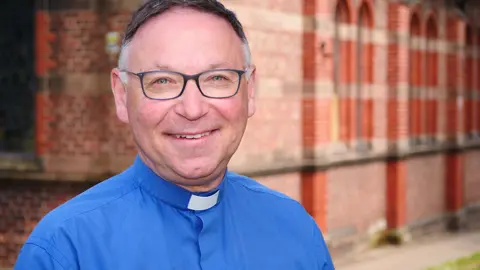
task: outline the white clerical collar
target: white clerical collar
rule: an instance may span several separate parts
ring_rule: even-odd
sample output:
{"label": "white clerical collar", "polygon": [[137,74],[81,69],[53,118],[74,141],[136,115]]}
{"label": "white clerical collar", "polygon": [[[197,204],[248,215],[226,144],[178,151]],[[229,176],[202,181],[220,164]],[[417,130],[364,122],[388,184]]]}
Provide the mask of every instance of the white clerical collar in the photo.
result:
{"label": "white clerical collar", "polygon": [[191,210],[199,211],[204,210],[206,210],[216,205],[218,201],[220,190],[217,190],[216,192],[208,196],[205,196],[191,195],[187,208]]}

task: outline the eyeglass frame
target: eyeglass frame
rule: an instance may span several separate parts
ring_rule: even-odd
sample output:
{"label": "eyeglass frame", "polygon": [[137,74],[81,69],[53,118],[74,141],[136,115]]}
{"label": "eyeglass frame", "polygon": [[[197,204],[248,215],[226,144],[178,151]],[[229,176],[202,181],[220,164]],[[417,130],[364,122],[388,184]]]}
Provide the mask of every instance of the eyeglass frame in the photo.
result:
{"label": "eyeglass frame", "polygon": [[[140,83],[144,96],[149,99],[154,100],[170,100],[178,98],[184,93],[187,84],[189,80],[194,80],[197,87],[200,92],[204,97],[214,99],[225,99],[230,98],[236,95],[239,91],[242,78],[244,74],[250,76],[254,69],[249,67],[243,70],[237,69],[215,69],[207,70],[194,74],[189,75],[177,71],[167,70],[152,70],[141,72],[134,72],[124,69],[119,69],[119,71],[124,73],[133,75],[139,78]],[[153,98],[147,95],[144,86],[144,76],[152,73],[156,73],[159,72],[163,72],[167,73],[176,74],[182,76],[184,82],[181,90],[177,96],[170,98]],[[199,80],[200,76],[206,73],[214,71],[232,71],[237,73],[239,77],[237,88],[233,94],[228,96],[222,97],[214,97],[206,95],[201,89]],[[250,78],[246,78],[247,82]]]}

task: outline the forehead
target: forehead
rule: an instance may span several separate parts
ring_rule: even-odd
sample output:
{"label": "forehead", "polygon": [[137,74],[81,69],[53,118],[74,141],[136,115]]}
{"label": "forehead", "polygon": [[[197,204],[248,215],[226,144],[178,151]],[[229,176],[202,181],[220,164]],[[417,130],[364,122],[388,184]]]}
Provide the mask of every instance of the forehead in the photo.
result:
{"label": "forehead", "polygon": [[129,67],[143,70],[147,70],[166,66],[175,70],[187,72],[197,72],[208,68],[214,65],[223,67],[240,68],[243,63],[243,57],[242,42],[228,22],[224,19],[215,15],[186,8],[175,8],[151,19],[139,29],[131,43],[129,54]]}

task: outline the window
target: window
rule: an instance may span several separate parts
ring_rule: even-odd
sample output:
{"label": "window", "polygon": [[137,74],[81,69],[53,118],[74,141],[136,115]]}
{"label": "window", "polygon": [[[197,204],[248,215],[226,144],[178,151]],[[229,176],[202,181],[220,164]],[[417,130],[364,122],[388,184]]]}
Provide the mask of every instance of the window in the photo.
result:
{"label": "window", "polygon": [[409,57],[410,72],[409,77],[409,127],[412,144],[418,144],[420,140],[421,130],[421,110],[420,91],[422,83],[421,77],[422,63],[420,45],[420,20],[417,14],[412,14],[410,22],[410,37],[409,44],[410,48]]}
{"label": "window", "polygon": [[373,101],[371,93],[371,89],[373,82],[373,54],[372,33],[373,23],[372,12],[366,3],[364,3],[359,7],[357,41],[357,49],[356,54],[357,58],[356,89],[354,106],[355,116],[355,136],[359,149],[369,148],[373,134]]}
{"label": "window", "polygon": [[426,141],[431,142],[436,140],[437,129],[438,93],[438,56],[437,43],[438,33],[435,20],[432,15],[427,19],[426,32],[426,82],[426,86],[423,90],[423,102],[425,105],[423,115],[425,115],[423,124],[425,128]]}
{"label": "window", "polygon": [[347,146],[348,141],[351,137],[350,127],[351,125],[351,113],[349,103],[351,76],[351,69],[352,65],[351,60],[351,42],[347,40],[348,34],[348,27],[351,21],[349,10],[345,0],[340,0],[337,4],[335,12],[334,49],[333,55],[334,59],[333,75],[334,79],[334,94],[332,102],[331,136],[333,144]]}
{"label": "window", "polygon": [[473,35],[473,39],[476,43],[472,45],[474,51],[473,64],[474,66],[472,72],[474,90],[473,91],[473,106],[474,108],[473,113],[474,117],[473,122],[473,130],[475,137],[480,138],[480,47],[479,49],[480,43],[480,34],[477,27],[477,33]]}
{"label": "window", "polygon": [[471,139],[475,130],[475,120],[476,116],[475,109],[476,105],[475,98],[475,66],[476,62],[474,56],[474,39],[473,30],[471,26],[467,24],[465,32],[465,50],[464,71],[465,69],[464,86],[464,131],[467,139]]}
{"label": "window", "polygon": [[10,1],[9,3],[3,0],[4,8],[11,9],[3,13],[0,17],[0,30],[2,34],[0,38],[0,152],[7,153],[15,153],[30,154],[34,152],[34,96],[35,92],[34,53],[34,1],[30,0]]}
{"label": "window", "polygon": [[[457,139],[457,132],[459,129],[459,122],[458,124],[460,109],[463,105],[458,102],[461,96],[461,92],[458,85],[459,72],[464,72],[463,67],[459,66],[459,62],[460,56],[456,49],[453,46],[447,50],[446,58],[446,65],[448,68],[446,75],[447,90],[445,118],[446,118],[446,130],[447,140],[454,141]],[[452,44],[458,43],[458,31],[457,27],[459,18],[451,15],[447,19],[447,30],[446,28],[447,41]]]}

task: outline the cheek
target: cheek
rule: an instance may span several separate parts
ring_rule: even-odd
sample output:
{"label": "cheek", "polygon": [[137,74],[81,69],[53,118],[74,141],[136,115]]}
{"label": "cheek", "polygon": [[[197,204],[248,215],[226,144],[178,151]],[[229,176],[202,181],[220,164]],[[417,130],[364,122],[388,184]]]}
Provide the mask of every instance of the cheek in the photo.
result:
{"label": "cheek", "polygon": [[152,128],[156,127],[159,123],[163,121],[168,110],[168,107],[163,104],[159,104],[159,101],[155,101],[146,99],[141,99],[137,104],[133,110],[132,108],[133,117],[137,123],[137,125],[143,126],[143,128]]}
{"label": "cheek", "polygon": [[242,98],[238,97],[237,99],[227,100],[222,101],[214,105],[217,110],[222,116],[222,117],[228,121],[230,125],[234,125],[235,126],[239,125],[243,125],[244,120],[246,120],[247,116],[247,102]]}

